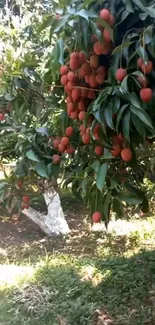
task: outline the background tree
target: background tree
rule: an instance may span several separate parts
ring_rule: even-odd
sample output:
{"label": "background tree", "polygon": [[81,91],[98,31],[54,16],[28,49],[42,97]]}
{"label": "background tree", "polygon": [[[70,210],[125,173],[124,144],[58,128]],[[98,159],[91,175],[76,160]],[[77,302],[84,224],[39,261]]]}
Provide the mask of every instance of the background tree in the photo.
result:
{"label": "background tree", "polygon": [[[9,7],[8,20],[4,19],[1,34],[3,41],[1,64],[1,135],[3,140],[0,148],[2,161],[13,159],[17,160],[17,166],[8,181],[1,184],[1,196],[4,203],[12,207],[17,203],[21,207],[21,195],[23,203],[24,213],[32,217],[33,212],[29,207],[29,192],[37,185],[37,193],[46,192],[45,197],[47,205],[51,204],[53,199],[58,197],[52,189],[48,191],[48,186],[56,184],[55,180],[59,177],[64,180],[64,186],[71,184],[72,190],[82,196],[89,207],[94,223],[102,219],[108,224],[111,210],[115,211],[119,217],[122,213],[123,205],[127,203],[136,204],[143,212],[147,212],[149,208],[147,198],[144,192],[143,180],[150,170],[153,175],[154,163],[152,145],[155,131],[154,116],[154,44],[153,40],[155,12],[154,4],[151,0],[149,4],[136,0],[129,1],[107,1],[102,4],[93,1],[60,3],[53,3],[53,8],[48,4],[41,5],[37,3],[26,6],[24,2],[20,8],[24,8],[24,12],[12,15],[13,9]],[[54,225],[50,226],[51,214],[47,218],[41,219],[41,225],[46,224],[54,232]],[[62,223],[68,232],[68,228],[62,216]],[[59,232],[63,232],[60,224],[56,222]],[[19,21],[15,27],[14,17]],[[25,14],[31,5],[28,17]],[[42,10],[46,13],[42,20]]]}

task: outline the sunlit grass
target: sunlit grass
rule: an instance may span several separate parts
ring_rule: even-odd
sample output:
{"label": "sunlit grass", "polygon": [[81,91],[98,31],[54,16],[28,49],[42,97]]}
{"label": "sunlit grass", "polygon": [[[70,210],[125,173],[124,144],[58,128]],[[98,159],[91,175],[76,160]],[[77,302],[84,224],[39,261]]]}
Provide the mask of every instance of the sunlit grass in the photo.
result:
{"label": "sunlit grass", "polygon": [[25,282],[26,281],[30,281],[33,277],[35,273],[35,268],[31,266],[23,266],[12,264],[7,264],[9,265],[4,264],[2,265],[0,265],[0,289],[7,288],[14,286],[18,286],[20,284]]}
{"label": "sunlit grass", "polygon": [[[131,223],[125,222],[119,224],[120,229],[114,230],[106,234],[105,232],[96,232],[80,231],[64,239],[46,239],[36,241],[30,245],[20,247],[12,247],[1,249],[3,263],[0,264],[0,323],[10,325],[60,325],[60,319],[67,322],[67,325],[94,325],[93,320],[94,311],[98,309],[103,312],[107,311],[110,317],[114,319],[116,325],[143,325],[149,320],[151,324],[155,324],[154,314],[152,312],[152,302],[155,297],[155,221],[152,217],[144,220],[135,220]],[[55,245],[51,253],[49,250],[50,245]],[[123,224],[126,225],[123,231]]]}

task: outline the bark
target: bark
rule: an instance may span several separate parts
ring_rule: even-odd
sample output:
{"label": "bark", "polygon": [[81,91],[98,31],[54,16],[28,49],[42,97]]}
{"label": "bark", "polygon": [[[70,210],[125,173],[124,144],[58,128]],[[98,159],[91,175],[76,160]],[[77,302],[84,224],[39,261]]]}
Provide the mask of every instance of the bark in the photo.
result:
{"label": "bark", "polygon": [[70,231],[69,227],[65,218],[64,215],[61,205],[60,198],[59,194],[53,189],[55,188],[51,186],[44,191],[44,196],[47,207],[47,215],[42,215],[38,212],[30,207],[27,209],[25,209],[21,212],[28,217],[38,225],[46,235],[53,235],[68,234]]}

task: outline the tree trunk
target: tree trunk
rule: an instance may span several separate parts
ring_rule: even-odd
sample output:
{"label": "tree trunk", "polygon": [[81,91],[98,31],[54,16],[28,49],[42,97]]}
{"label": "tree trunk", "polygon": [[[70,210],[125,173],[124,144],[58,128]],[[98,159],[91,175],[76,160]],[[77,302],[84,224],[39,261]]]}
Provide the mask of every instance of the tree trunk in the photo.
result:
{"label": "tree trunk", "polygon": [[31,208],[25,209],[21,212],[28,217],[38,225],[46,235],[53,235],[68,234],[70,231],[69,227],[65,218],[64,215],[61,205],[60,198],[59,194],[56,192],[53,186],[51,186],[45,190],[43,194],[44,196],[47,207],[47,215],[42,215],[38,212],[30,207]]}

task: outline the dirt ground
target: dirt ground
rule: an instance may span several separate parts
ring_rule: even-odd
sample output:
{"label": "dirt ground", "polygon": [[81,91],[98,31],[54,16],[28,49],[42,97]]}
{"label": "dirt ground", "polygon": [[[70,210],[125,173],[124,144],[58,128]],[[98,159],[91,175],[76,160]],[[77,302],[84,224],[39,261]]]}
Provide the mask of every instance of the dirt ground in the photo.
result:
{"label": "dirt ground", "polygon": [[[27,252],[26,256],[29,251],[28,247],[32,248],[32,244],[36,250],[38,247],[39,251],[42,245],[45,249],[50,252],[58,251],[69,252],[73,250],[71,242],[76,239],[80,252],[83,248],[82,247],[85,236],[87,236],[88,231],[87,230],[91,224],[84,225],[85,214],[84,210],[75,205],[76,206],[68,209],[65,205],[65,216],[69,225],[71,231],[69,239],[59,236],[55,238],[47,237],[37,225],[24,215],[19,216],[14,214],[11,219],[3,217],[0,217],[0,257],[4,256],[14,249],[17,255],[22,248],[22,255],[23,253],[23,247],[25,247],[25,252]],[[74,246],[77,254],[78,254],[78,248],[75,242]],[[79,241],[79,236],[83,237],[83,241]]]}
{"label": "dirt ground", "polygon": [[[108,247],[110,245],[114,253],[125,252],[128,248],[128,235],[131,231],[136,233],[136,229],[145,228],[146,226],[141,219],[134,220],[134,222],[125,220],[119,220],[110,222],[109,227],[109,236],[108,234],[109,241],[105,242],[105,229],[104,224],[98,227],[97,223],[93,229],[98,231],[91,231],[91,222],[86,212],[79,203],[65,202],[63,208],[67,222],[68,222],[71,232],[68,236],[47,237],[37,225],[24,215],[19,216],[14,214],[11,219],[3,217],[0,217],[0,258],[4,258],[7,257],[12,259],[12,251],[16,261],[20,260],[20,253],[27,259],[33,248],[39,255],[45,253],[45,251],[51,253],[69,253],[77,256],[82,255],[88,256],[91,254],[95,254],[97,245],[103,243]],[[111,234],[115,231],[116,236],[114,242]],[[149,227],[148,231],[151,231],[151,223]]]}

